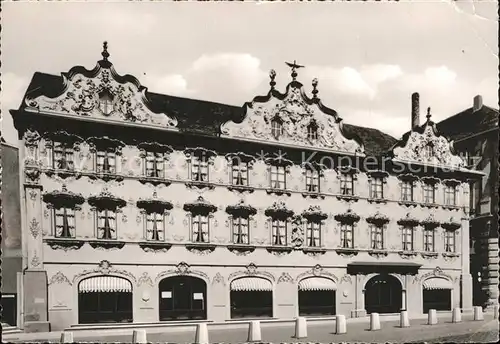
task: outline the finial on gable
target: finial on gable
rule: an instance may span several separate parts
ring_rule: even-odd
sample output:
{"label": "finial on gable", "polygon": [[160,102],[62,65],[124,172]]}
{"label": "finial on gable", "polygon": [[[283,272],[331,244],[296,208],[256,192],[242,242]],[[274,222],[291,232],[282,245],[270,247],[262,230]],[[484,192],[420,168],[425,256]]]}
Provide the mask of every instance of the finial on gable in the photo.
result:
{"label": "finial on gable", "polygon": [[296,69],[302,68],[305,66],[299,65],[295,62],[297,61],[295,59],[293,63],[285,62],[288,66],[292,68],[292,72],[291,74],[293,81],[296,81],[297,74]]}
{"label": "finial on gable", "polygon": [[428,122],[430,121],[431,117],[431,109],[429,106],[427,109],[427,113],[426,117]]}
{"label": "finial on gable", "polygon": [[104,61],[108,61],[108,59],[110,55],[107,50],[108,46],[108,42],[106,41],[104,41],[103,44],[103,50],[101,54],[103,58]]}
{"label": "finial on gable", "polygon": [[315,78],[312,80],[313,92],[312,90],[313,98],[317,98],[317,95],[319,91],[317,90],[318,80],[319,79]]}
{"label": "finial on gable", "polygon": [[275,80],[276,74],[275,70],[273,69],[271,69],[269,73],[270,79],[271,79],[270,83],[271,89],[275,89],[274,88],[276,84]]}

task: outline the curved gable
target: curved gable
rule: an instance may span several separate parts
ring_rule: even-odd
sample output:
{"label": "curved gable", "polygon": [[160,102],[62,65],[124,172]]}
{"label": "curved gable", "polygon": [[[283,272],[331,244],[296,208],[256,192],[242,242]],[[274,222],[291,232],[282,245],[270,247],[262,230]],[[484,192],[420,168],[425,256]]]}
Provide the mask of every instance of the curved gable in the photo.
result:
{"label": "curved gable", "polygon": [[25,96],[24,103],[27,111],[37,111],[62,115],[83,116],[113,122],[132,122],[164,128],[174,129],[177,125],[177,120],[164,113],[157,113],[151,110],[146,94],[147,89],[134,77],[130,75],[121,76],[115,70],[112,63],[108,61],[109,53],[108,54],[106,41],[102,54],[104,59],[99,61],[94,69],[88,70],[81,66],[72,67],[68,73],[62,73],[63,83],[63,90],[56,95],[41,94],[33,97]]}
{"label": "curved gable", "polygon": [[465,161],[459,155],[455,153],[453,146],[453,141],[449,141],[439,133],[434,122],[430,121],[430,109],[429,107],[426,122],[422,127],[415,129],[408,133],[392,148],[391,152],[394,159],[404,162],[428,165],[435,165],[452,167],[457,168],[461,168],[465,167]]}
{"label": "curved gable", "polygon": [[[252,102],[244,104],[245,118],[239,123],[230,120],[221,125],[221,136],[253,141],[268,142],[273,144],[320,149],[336,152],[352,154],[363,154],[364,150],[361,140],[347,136],[343,129],[342,120],[335,111],[323,105],[317,95],[317,80],[313,80],[313,97],[309,98],[306,94],[301,83],[295,80],[296,74],[294,68],[292,73],[293,81],[288,85],[284,94],[274,89],[274,83],[275,72],[271,70],[271,89],[267,96],[256,96]],[[275,118],[283,124],[283,132],[279,137],[275,137],[272,132],[272,122]],[[312,140],[308,139],[308,128],[311,124],[316,126],[317,134],[317,139]]]}

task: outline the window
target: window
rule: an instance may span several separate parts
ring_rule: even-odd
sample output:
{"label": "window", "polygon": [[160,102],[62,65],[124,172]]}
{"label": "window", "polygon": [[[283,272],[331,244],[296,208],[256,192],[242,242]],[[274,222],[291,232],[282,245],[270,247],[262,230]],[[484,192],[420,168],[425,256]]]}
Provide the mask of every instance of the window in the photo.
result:
{"label": "window", "polygon": [[283,122],[278,118],[274,119],[273,119],[271,123],[271,128],[272,134],[276,139],[280,137],[283,133]]}
{"label": "window", "polygon": [[306,245],[310,247],[320,247],[321,245],[321,223],[317,222],[308,221],[306,227]]}
{"label": "window", "polygon": [[202,152],[202,153],[196,156],[192,156],[191,159],[191,179],[194,181],[201,181],[208,182],[209,175],[208,160],[206,153]]}
{"label": "window", "polygon": [[235,185],[242,185],[247,186],[248,184],[248,163],[244,162],[237,158],[232,159],[232,184]]}
{"label": "window", "polygon": [[454,253],[455,251],[455,232],[451,230],[445,230],[445,252],[449,252]]}
{"label": "window", "polygon": [[106,151],[97,151],[96,156],[96,172],[101,173],[116,173],[116,154],[112,152]]}
{"label": "window", "polygon": [[146,163],[146,177],[163,178],[164,176],[164,156],[162,153],[152,152],[147,152],[145,157]]}
{"label": "window", "polygon": [[146,215],[146,239],[153,241],[164,241],[164,214],[152,212]]}
{"label": "window", "polygon": [[307,136],[310,141],[314,141],[318,139],[318,128],[317,124],[313,122],[314,123],[309,124],[307,128]]}
{"label": "window", "polygon": [[208,243],[209,241],[209,220],[208,216],[202,215],[194,215],[192,219],[192,240],[195,242]]}
{"label": "window", "polygon": [[282,246],[286,246],[287,244],[287,224],[286,220],[278,220],[276,219],[272,221],[272,241],[273,245]]}
{"label": "window", "polygon": [[433,204],[435,203],[435,187],[433,184],[429,183],[424,183],[423,187],[424,195],[424,203]]}
{"label": "window", "polygon": [[117,239],[116,226],[116,212],[109,210],[99,210],[97,213],[97,221],[98,219],[97,228],[97,239]]}
{"label": "window", "polygon": [[427,252],[434,252],[435,250],[435,243],[434,245],[435,239],[435,231],[432,229],[424,229],[424,251]]}
{"label": "window", "polygon": [[375,199],[382,199],[383,197],[383,182],[382,178],[377,178],[373,177],[371,178],[370,189],[370,198]]}
{"label": "window", "polygon": [[234,244],[249,244],[249,219],[247,218],[241,217],[237,217],[232,219],[233,241]]}
{"label": "window", "polygon": [[69,148],[65,144],[58,142],[53,142],[53,168],[59,169],[74,170],[74,153],[73,149]]}
{"label": "window", "polygon": [[61,208],[59,209],[54,209],[55,219],[54,223],[55,225],[55,237],[64,238],[75,238],[75,213],[74,209],[66,208]]}
{"label": "window", "polygon": [[457,191],[456,186],[447,185],[445,188],[445,205],[449,205],[454,206],[456,205],[456,197]]}
{"label": "window", "polygon": [[113,96],[106,90],[100,94],[99,97],[99,107],[103,114],[108,115],[113,111]]}
{"label": "window", "polygon": [[279,166],[271,165],[270,168],[270,178],[271,188],[276,189],[286,189],[286,170],[285,166]]}
{"label": "window", "polygon": [[308,167],[305,171],[306,175],[306,191],[309,192],[319,192],[320,190],[320,173],[318,169],[312,167]]}
{"label": "window", "polygon": [[354,225],[345,223],[341,225],[341,247],[344,248],[354,248],[353,241]]}
{"label": "window", "polygon": [[413,202],[413,182],[411,181],[403,181],[401,185],[401,200],[404,201]]}
{"label": "window", "polygon": [[413,235],[414,231],[412,226],[404,226],[402,229],[402,249],[405,251],[413,251]]}
{"label": "window", "polygon": [[374,249],[383,249],[384,247],[384,243],[383,226],[381,226],[371,225],[371,248]]}
{"label": "window", "polygon": [[480,180],[476,180],[478,181],[473,182],[471,186],[471,190],[472,194],[470,198],[471,206],[470,204],[471,210],[470,208],[471,213],[479,214],[481,211],[481,202],[480,204],[482,197],[482,181]]}
{"label": "window", "polygon": [[342,195],[353,195],[354,193],[353,187],[354,185],[354,179],[352,174],[346,173],[342,173],[340,177],[340,191]]}
{"label": "window", "polygon": [[426,158],[430,158],[434,157],[434,144],[432,143],[428,143],[425,147],[425,149],[424,154]]}

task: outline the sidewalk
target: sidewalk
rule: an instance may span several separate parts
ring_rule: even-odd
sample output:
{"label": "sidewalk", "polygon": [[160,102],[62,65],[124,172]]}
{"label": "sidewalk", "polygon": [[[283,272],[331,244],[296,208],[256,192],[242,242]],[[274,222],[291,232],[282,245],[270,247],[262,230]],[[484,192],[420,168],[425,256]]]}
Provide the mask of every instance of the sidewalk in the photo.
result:
{"label": "sidewalk", "polygon": [[[262,324],[262,338],[264,342],[338,342],[412,342],[422,340],[429,340],[460,335],[471,335],[475,333],[496,331],[498,334],[498,321],[492,319],[492,315],[485,315],[485,321],[471,321],[472,317],[464,314],[462,323],[451,324],[451,314],[439,314],[439,324],[431,326],[426,324],[427,320],[421,317],[410,319],[411,328],[399,328],[398,316],[381,316],[381,330],[375,332],[369,331],[369,318],[363,318],[347,319],[347,334],[335,335],[335,321],[331,320],[323,322],[308,322],[308,337],[301,339],[294,338],[294,324],[276,324],[270,323]],[[195,327],[179,330],[175,328],[164,328],[146,329],[148,342],[193,343],[195,336]],[[131,342],[133,329],[122,329],[110,331],[73,331],[75,341],[102,342]],[[237,327],[221,329],[208,324],[210,343],[242,343],[247,341],[248,325],[244,324]],[[58,342],[60,338],[60,332],[45,333],[14,334],[3,337],[3,342]]]}

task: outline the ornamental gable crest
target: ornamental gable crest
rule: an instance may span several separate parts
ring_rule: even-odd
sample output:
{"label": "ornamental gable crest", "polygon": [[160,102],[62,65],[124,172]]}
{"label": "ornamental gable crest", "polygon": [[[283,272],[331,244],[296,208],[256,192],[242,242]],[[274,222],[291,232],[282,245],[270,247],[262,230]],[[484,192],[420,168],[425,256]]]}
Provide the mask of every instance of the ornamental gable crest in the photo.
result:
{"label": "ornamental gable crest", "polygon": [[276,74],[274,70],[270,71],[271,89],[267,96],[256,96],[252,102],[246,103],[244,107],[245,117],[241,123],[229,121],[221,125],[222,136],[254,141],[269,142],[291,146],[321,148],[335,152],[363,154],[364,150],[361,141],[346,136],[343,131],[342,120],[335,111],[324,106],[317,96],[318,92],[317,87],[318,83],[317,78],[313,80],[313,97],[309,98],[303,89],[303,85],[296,80],[296,69],[303,67],[296,64],[287,63],[292,69],[292,82],[287,85],[286,92],[282,94],[274,88]]}
{"label": "ornamental gable crest", "polygon": [[25,102],[27,111],[39,111],[67,115],[83,116],[110,121],[131,122],[165,128],[174,129],[177,125],[177,120],[163,113],[156,113],[148,107],[149,101],[146,96],[147,89],[134,77],[130,75],[121,76],[115,70],[112,63],[108,61],[107,42],[104,42],[104,48],[102,53],[103,59],[99,61],[94,69],[90,71],[80,66],[73,67],[69,72],[62,74],[64,85],[64,91],[59,95],[52,98],[42,94],[32,98],[27,95]]}
{"label": "ornamental gable crest", "polygon": [[428,107],[427,120],[423,127],[412,131],[398,143],[393,147],[392,152],[394,159],[406,162],[430,165],[435,165],[448,166],[456,168],[461,168],[465,167],[465,161],[459,155],[455,154],[453,146],[453,141],[449,141],[438,133],[436,126],[430,119],[430,109]]}

